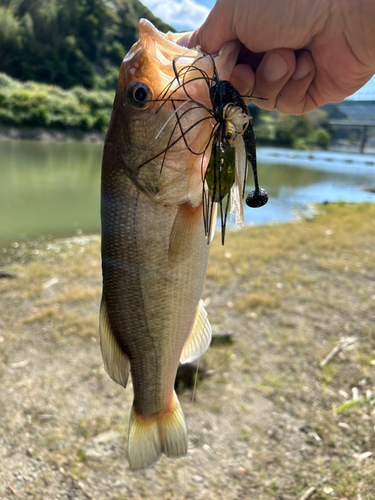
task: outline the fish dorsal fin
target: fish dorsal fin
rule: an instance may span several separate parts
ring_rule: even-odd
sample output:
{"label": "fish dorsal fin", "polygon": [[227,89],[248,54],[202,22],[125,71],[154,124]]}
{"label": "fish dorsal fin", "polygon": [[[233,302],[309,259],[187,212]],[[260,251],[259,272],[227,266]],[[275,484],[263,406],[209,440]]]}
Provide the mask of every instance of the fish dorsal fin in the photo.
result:
{"label": "fish dorsal fin", "polygon": [[207,317],[207,313],[205,309],[203,301],[201,300],[198,305],[196,316],[191,332],[185,344],[181,354],[180,361],[182,363],[190,362],[202,355],[208,348],[210,344],[212,336],[212,329]]}
{"label": "fish dorsal fin", "polygon": [[129,358],[120,347],[115,338],[112,330],[108,316],[106,303],[103,297],[100,308],[99,332],[100,334],[100,345],[105,369],[109,376],[117,383],[125,387],[126,387],[129,374],[130,366]]}

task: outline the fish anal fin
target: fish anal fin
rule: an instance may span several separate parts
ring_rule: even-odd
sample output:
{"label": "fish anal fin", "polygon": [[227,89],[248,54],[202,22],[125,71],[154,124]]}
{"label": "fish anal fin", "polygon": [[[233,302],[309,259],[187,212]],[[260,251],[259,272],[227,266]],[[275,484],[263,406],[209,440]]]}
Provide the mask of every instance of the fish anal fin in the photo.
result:
{"label": "fish anal fin", "polygon": [[169,242],[169,250],[168,255],[169,263],[172,264],[177,260],[188,258],[191,254],[196,243],[197,237],[199,237],[200,233],[204,233],[202,210],[202,204],[201,204],[194,208],[189,202],[187,202],[179,206],[179,208],[172,229]]}
{"label": "fish anal fin", "polygon": [[137,414],[133,406],[130,417],[128,441],[128,454],[129,464],[131,469],[141,469],[150,467],[158,461],[162,453],[169,457],[174,458],[185,456],[187,452],[188,441],[187,440],[187,432],[185,420],[179,401],[175,393],[173,394],[171,402],[168,407],[154,415],[149,416]]}
{"label": "fish anal fin", "polygon": [[205,309],[203,301],[201,300],[198,305],[195,320],[190,334],[185,344],[181,354],[180,361],[182,363],[186,363],[192,361],[202,355],[208,348],[210,344],[212,336],[212,331],[211,326],[208,320],[207,313]]}
{"label": "fish anal fin", "polygon": [[106,303],[103,297],[100,308],[99,332],[100,334],[100,342],[102,355],[105,369],[110,377],[119,384],[126,387],[130,369],[130,364],[128,356],[124,352],[119,345],[116,340],[113,333],[108,316]]}

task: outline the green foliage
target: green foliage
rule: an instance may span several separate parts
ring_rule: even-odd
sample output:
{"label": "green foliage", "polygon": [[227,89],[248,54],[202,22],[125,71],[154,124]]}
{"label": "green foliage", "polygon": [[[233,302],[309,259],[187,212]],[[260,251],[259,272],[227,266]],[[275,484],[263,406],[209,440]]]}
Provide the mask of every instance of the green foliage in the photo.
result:
{"label": "green foliage", "polygon": [[331,130],[327,120],[327,115],[324,111],[318,110],[312,112],[301,116],[283,115],[276,111],[270,112],[260,110],[254,128],[255,134],[258,142],[299,149],[307,149],[316,148],[326,149],[329,145],[331,141]]}
{"label": "green foliage", "polygon": [[0,0],[0,71],[23,81],[33,80],[58,85],[65,88],[81,85],[88,88],[115,88],[117,79],[114,75],[127,51],[138,38],[138,22],[141,17],[146,17],[162,31],[173,30],[153,15],[139,0],[52,0]]}
{"label": "green foliage", "polygon": [[312,138],[312,143],[323,149],[327,149],[329,145],[331,140],[331,136],[327,129],[321,128],[317,128],[319,129],[314,130]]}
{"label": "green foliage", "polygon": [[90,91],[81,87],[76,87],[70,90],[64,90],[59,87],[32,82],[22,83],[12,79],[8,76],[0,73],[0,124],[7,126],[23,126],[65,129],[66,128],[77,128],[85,130],[95,130],[102,131],[106,129],[109,121],[114,95],[114,91]]}
{"label": "green foliage", "polygon": [[276,140],[282,145],[294,147],[294,143],[299,139],[303,138],[308,137],[312,134],[313,130],[313,126],[307,115],[296,116],[288,115],[282,115],[280,114],[276,122]]}

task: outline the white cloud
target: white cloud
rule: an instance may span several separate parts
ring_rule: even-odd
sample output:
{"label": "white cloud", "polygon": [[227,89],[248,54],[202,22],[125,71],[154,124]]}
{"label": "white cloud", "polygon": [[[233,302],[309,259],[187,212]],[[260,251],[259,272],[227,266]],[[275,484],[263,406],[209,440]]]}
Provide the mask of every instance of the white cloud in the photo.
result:
{"label": "white cloud", "polygon": [[190,30],[194,30],[202,24],[206,18],[209,12],[208,8],[195,2],[194,0],[183,0],[179,1],[175,0],[142,0],[142,3],[148,7],[153,13],[167,23],[179,30],[187,29]]}

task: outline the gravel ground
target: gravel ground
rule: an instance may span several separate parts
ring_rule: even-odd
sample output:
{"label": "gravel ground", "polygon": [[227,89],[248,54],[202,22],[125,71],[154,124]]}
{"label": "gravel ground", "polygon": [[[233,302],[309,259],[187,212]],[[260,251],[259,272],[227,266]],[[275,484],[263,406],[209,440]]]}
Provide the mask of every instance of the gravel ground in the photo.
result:
{"label": "gravel ground", "polygon": [[81,237],[63,240],[14,244],[3,252],[0,285],[0,499],[170,499],[282,500],[375,499],[375,256],[375,205],[323,205],[314,219],[291,224],[250,228],[231,232],[224,249],[216,237],[212,246],[204,297],[216,339],[199,363],[200,373],[195,392],[190,381],[181,376],[177,385],[189,432],[189,451],[187,457],[173,461],[164,457],[154,468],[132,473],[127,466],[126,448],[128,420],[132,397],[131,385],[125,390],[110,380],[103,369],[97,334],[97,316],[101,290],[99,237]]}

